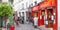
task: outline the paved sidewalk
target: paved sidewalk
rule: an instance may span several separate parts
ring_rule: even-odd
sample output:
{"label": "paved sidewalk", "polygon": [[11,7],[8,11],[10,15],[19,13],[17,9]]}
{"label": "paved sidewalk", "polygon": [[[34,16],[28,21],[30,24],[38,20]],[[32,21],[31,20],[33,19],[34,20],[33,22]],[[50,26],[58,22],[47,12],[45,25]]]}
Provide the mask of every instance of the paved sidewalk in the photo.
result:
{"label": "paved sidewalk", "polygon": [[15,25],[15,30],[40,30],[38,29],[33,27],[32,25],[28,24],[20,24],[20,26]]}
{"label": "paved sidewalk", "polygon": [[0,28],[0,30],[2,30],[2,28]]}
{"label": "paved sidewalk", "polygon": [[6,28],[2,28],[2,30],[8,30]]}
{"label": "paved sidewalk", "polygon": [[[41,28],[39,29],[40,28],[35,28],[30,24],[20,24],[19,26],[15,25],[15,30],[52,30],[52,28],[45,28],[44,25],[39,27]],[[2,28],[2,30],[8,30],[6,28]]]}

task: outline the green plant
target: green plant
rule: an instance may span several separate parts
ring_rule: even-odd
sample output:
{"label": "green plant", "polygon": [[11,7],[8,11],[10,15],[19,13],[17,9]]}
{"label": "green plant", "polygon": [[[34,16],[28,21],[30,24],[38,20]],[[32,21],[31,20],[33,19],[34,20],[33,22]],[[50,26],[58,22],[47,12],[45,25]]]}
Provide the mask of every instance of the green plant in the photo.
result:
{"label": "green plant", "polygon": [[8,16],[13,13],[12,6],[5,4],[0,4],[0,16],[4,16],[7,15]]}

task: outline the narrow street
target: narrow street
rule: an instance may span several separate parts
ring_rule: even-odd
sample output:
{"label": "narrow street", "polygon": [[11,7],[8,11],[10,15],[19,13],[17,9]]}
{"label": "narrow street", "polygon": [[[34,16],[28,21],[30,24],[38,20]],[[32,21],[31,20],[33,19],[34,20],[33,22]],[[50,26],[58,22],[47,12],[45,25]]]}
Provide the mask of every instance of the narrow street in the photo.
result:
{"label": "narrow street", "polygon": [[35,28],[30,24],[20,24],[20,26],[15,25],[15,30],[38,30],[40,29]]}
{"label": "narrow street", "polygon": [[[59,13],[60,9],[60,1],[58,0],[0,0],[0,30],[60,30],[60,11]],[[33,25],[34,25],[34,26],[33,27]]]}

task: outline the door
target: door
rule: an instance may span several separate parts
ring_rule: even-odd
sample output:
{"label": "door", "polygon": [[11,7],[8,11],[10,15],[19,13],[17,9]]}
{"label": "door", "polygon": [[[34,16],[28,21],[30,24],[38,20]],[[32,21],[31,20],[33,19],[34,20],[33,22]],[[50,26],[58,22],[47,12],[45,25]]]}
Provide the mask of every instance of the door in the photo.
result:
{"label": "door", "polygon": [[44,25],[44,22],[45,10],[41,10],[41,16],[40,14],[41,21],[41,25]]}
{"label": "door", "polygon": [[54,22],[53,15],[53,9],[48,9],[48,20],[47,18],[48,22],[48,26],[49,28],[53,27],[53,20]]}
{"label": "door", "polygon": [[[47,22],[46,25],[48,28],[57,28],[55,27],[56,25],[56,9],[54,8],[49,8],[51,7],[47,8],[47,12],[48,10],[47,14],[47,18],[45,22]],[[45,16],[45,18],[46,18],[46,17]]]}

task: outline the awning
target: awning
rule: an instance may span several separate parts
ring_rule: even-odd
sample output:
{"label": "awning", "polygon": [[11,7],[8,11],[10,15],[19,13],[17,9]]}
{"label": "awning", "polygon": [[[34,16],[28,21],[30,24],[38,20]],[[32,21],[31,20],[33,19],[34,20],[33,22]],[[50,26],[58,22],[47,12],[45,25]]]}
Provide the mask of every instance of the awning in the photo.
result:
{"label": "awning", "polygon": [[38,11],[39,10],[39,6],[34,6],[33,8],[32,6],[32,11]]}
{"label": "awning", "polygon": [[43,2],[42,2],[39,7],[40,8],[44,8],[54,6],[56,6],[56,1],[54,0],[48,0]]}

